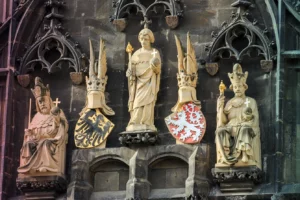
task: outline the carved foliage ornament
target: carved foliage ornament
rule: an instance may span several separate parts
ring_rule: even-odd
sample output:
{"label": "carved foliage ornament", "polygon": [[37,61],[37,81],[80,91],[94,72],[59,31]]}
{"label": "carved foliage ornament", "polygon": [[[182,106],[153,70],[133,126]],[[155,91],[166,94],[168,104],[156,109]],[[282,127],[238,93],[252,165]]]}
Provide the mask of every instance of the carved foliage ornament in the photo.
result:
{"label": "carved foliage ornament", "polygon": [[49,25],[44,24],[44,30],[47,31],[43,36],[38,36],[36,41],[27,51],[21,60],[20,67],[18,72],[21,76],[26,73],[30,71],[34,71],[34,69],[37,64],[41,65],[42,69],[46,69],[50,73],[55,72],[56,68],[61,69],[64,63],[68,63],[69,67],[73,69],[76,72],[71,72],[70,75],[72,80],[75,84],[79,84],[83,81],[83,77],[82,72],[84,72],[88,69],[85,65],[86,61],[85,55],[80,52],[79,48],[79,44],[71,40],[69,33],[67,32],[64,34],[61,32],[63,28],[60,22],[64,15],[58,14],[58,8],[62,7],[65,3],[60,0],[54,1],[50,0],[45,2],[45,6],[49,8],[52,11],[44,17],[50,21]]}
{"label": "carved foliage ornament", "polygon": [[219,69],[216,69],[216,62],[218,59],[235,58],[237,62],[241,62],[246,56],[253,57],[262,56],[264,60],[261,60],[261,65],[262,69],[266,72],[270,72],[273,67],[274,52],[273,48],[274,42],[269,41],[267,36],[268,30],[262,30],[257,26],[257,22],[255,19],[251,22],[248,18],[249,14],[247,9],[253,5],[249,2],[240,0],[232,4],[232,7],[237,7],[238,9],[236,13],[232,13],[232,19],[230,23],[223,22],[221,30],[217,33],[212,32],[212,36],[214,40],[211,45],[206,47],[206,51],[208,51],[208,56],[206,66],[207,70],[211,75],[215,75]]}
{"label": "carved foliage ornament", "polygon": [[182,17],[183,13],[183,12],[180,7],[180,0],[152,0],[150,4],[148,5],[143,4],[140,0],[114,0],[113,3],[113,7],[115,8],[115,12],[113,16],[112,15],[111,20],[116,27],[117,31],[123,31],[126,27],[127,22],[125,18],[132,13],[133,10],[135,10],[137,15],[139,12],[144,17],[144,21],[140,22],[143,24],[150,24],[152,20],[148,20],[150,16],[151,12],[157,14],[161,9],[162,7],[163,13],[169,14],[166,17],[166,22],[169,27],[169,28],[173,29],[177,27],[179,21],[179,17]]}
{"label": "carved foliage ornament", "polygon": [[300,2],[297,0],[283,0],[283,1],[285,4],[287,8],[294,16],[299,22],[300,20]]}

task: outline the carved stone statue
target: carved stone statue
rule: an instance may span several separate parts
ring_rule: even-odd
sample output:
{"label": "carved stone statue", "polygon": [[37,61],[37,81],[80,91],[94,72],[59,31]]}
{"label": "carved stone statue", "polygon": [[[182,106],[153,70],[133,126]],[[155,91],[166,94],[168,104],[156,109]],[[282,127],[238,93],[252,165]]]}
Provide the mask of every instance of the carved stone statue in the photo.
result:
{"label": "carved stone statue", "polygon": [[25,129],[24,142],[21,150],[20,161],[20,166],[17,173],[32,176],[45,176],[53,174],[58,175],[63,175],[65,170],[65,151],[68,135],[67,136],[68,127],[68,123],[63,111],[53,104],[50,94],[50,90],[48,85],[45,87],[40,78],[36,76],[35,81],[35,88],[32,90],[34,97],[35,95],[37,112],[30,123],[28,129]]}
{"label": "carved stone statue", "polygon": [[256,166],[261,168],[261,154],[259,120],[259,115],[255,99],[246,96],[245,92],[248,88],[246,81],[248,76],[248,72],[243,73],[241,65],[235,64],[233,67],[233,73],[228,73],[231,83],[230,88],[234,93],[234,97],[228,101],[224,108],[224,100],[225,98],[224,93],[225,85],[221,82],[220,89],[220,96],[217,102],[217,125],[216,136],[217,158],[216,167],[241,166]]}
{"label": "carved stone statue", "polygon": [[149,130],[156,131],[156,127],[154,125],[154,108],[160,83],[161,64],[161,60],[159,52],[154,48],[151,47],[151,45],[155,40],[154,36],[151,30],[145,27],[138,35],[139,42],[141,43],[142,48],[139,49],[131,56],[132,49],[127,49],[129,54],[129,66],[126,75],[128,77],[129,93],[129,100],[128,104],[130,115],[130,120],[128,125],[125,131],[138,131]]}
{"label": "carved stone statue", "polygon": [[[113,115],[116,113],[106,104],[105,95],[105,90],[108,78],[106,74],[107,70],[106,53],[105,45],[103,40],[101,38],[100,42],[98,66],[96,61],[95,63],[94,53],[91,41],[89,41],[90,47],[90,58],[89,77],[90,78],[86,77],[87,90],[87,101],[85,106],[81,113],[81,116],[78,121],[75,128],[75,145],[80,148],[105,147],[107,137],[108,137],[114,126],[114,124],[107,119],[103,114],[108,115]],[[95,67],[97,72],[95,74]]]}
{"label": "carved stone statue", "polygon": [[178,55],[177,54],[178,62],[178,68],[177,79],[179,88],[178,93],[178,100],[176,104],[172,109],[173,113],[165,119],[168,128],[174,138],[176,139],[177,143],[185,143],[190,144],[199,143],[204,135],[206,127],[206,121],[201,111],[201,104],[199,100],[197,100],[196,93],[196,88],[198,76],[197,72],[198,68],[194,49],[190,40],[189,34],[187,34],[187,52],[185,57],[184,55],[180,41],[175,35],[175,37]]}

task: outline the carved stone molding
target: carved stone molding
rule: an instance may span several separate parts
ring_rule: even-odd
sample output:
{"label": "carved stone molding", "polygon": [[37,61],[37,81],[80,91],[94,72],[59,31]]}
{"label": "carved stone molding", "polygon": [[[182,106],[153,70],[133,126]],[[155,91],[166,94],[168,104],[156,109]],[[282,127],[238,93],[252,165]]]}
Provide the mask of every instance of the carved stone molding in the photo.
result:
{"label": "carved stone molding", "polygon": [[247,198],[247,196],[229,196],[225,197],[225,200],[246,200]]}
{"label": "carved stone molding", "polygon": [[218,33],[212,32],[213,41],[210,45],[206,46],[206,50],[208,54],[206,66],[208,72],[212,75],[216,74],[215,69],[217,68],[211,69],[213,62],[214,64],[220,59],[235,58],[238,63],[245,59],[245,57],[257,57],[262,56],[261,67],[266,72],[270,72],[273,67],[273,61],[275,57],[274,51],[275,43],[269,40],[268,35],[268,29],[261,30],[256,19],[249,20],[250,16],[249,9],[253,7],[252,3],[246,0],[238,0],[230,6],[234,7],[238,7],[237,12],[233,12],[229,23],[225,22],[222,23],[222,28]]}
{"label": "carved stone molding", "polygon": [[292,13],[297,20],[300,21],[300,5],[299,1],[295,0],[283,0],[283,1],[285,4],[287,8],[290,12],[291,13]]}
{"label": "carved stone molding", "polygon": [[163,10],[163,12],[167,14],[166,18],[166,22],[169,28],[173,29],[177,27],[179,23],[179,17],[183,17],[183,12],[181,8],[180,1],[181,0],[153,0],[151,4],[147,6],[142,3],[142,1],[138,0],[114,0],[113,3],[113,7],[115,10],[114,15],[111,16],[111,20],[116,27],[117,31],[123,31],[126,27],[127,23],[126,21],[126,17],[130,14],[132,14],[133,7],[136,11],[136,13],[141,13],[144,18],[144,20],[140,23],[145,24],[150,24],[151,22],[150,18],[150,14],[151,12],[158,13],[161,7]]}
{"label": "carved stone molding", "polygon": [[20,85],[25,88],[26,87],[29,85],[32,78],[30,75],[31,74],[26,74],[22,75],[18,75],[17,78]]}
{"label": "carved stone molding", "polygon": [[82,77],[82,73],[87,72],[87,59],[85,55],[81,51],[77,42],[73,41],[69,33],[67,32],[63,32],[63,27],[60,21],[64,16],[58,13],[59,8],[63,7],[66,4],[61,0],[49,0],[45,2],[45,6],[50,10],[50,13],[46,14],[45,18],[51,23],[47,24],[44,24],[44,28],[45,34],[41,35],[37,35],[36,40],[27,50],[25,54],[22,58],[19,58],[20,66],[17,74],[22,75],[34,70],[36,65],[40,64],[42,69],[46,69],[48,73],[52,73],[57,70],[61,69],[64,63],[68,63],[69,68],[72,68],[77,74],[71,73],[70,76],[74,84],[79,84],[83,81]]}
{"label": "carved stone molding", "polygon": [[60,193],[65,192],[67,188],[67,182],[63,177],[57,176],[51,176],[45,177],[41,176],[39,177],[34,177],[22,178],[18,178],[16,184],[17,184],[17,188],[24,193],[31,192],[56,191],[54,192]]}
{"label": "carved stone molding", "polygon": [[212,170],[212,174],[214,178],[214,181],[218,182],[231,181],[235,180],[233,181],[240,180],[238,181],[249,180],[253,181],[256,183],[260,183],[262,180],[262,172],[259,168],[255,167],[228,168],[224,167],[225,168],[213,168]]}
{"label": "carved stone molding", "polygon": [[263,173],[262,172],[258,167],[254,166],[249,166],[251,167],[220,167],[216,167],[212,169],[213,181],[220,184],[220,189],[222,192],[226,192],[251,191],[253,190],[255,184],[258,184],[262,182]]}
{"label": "carved stone molding", "polygon": [[142,144],[155,144],[158,140],[159,138],[157,132],[151,131],[144,131],[126,132],[126,131],[119,134],[119,140],[122,145]]}
{"label": "carved stone molding", "polygon": [[[29,2],[29,0],[19,0],[19,1],[17,1],[18,4],[18,6],[17,5],[16,11],[21,9],[27,2]],[[16,1],[15,2],[16,2]]]}

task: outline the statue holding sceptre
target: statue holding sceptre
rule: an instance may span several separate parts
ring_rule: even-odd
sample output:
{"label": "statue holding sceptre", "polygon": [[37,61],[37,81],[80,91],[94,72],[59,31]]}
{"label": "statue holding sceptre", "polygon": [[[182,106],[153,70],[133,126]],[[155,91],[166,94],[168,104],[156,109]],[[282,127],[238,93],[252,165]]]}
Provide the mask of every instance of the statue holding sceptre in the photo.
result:
{"label": "statue holding sceptre", "polygon": [[255,99],[245,95],[245,91],[249,88],[246,83],[248,76],[248,72],[243,72],[242,68],[240,64],[235,64],[233,67],[233,72],[228,74],[231,83],[230,88],[234,93],[234,97],[232,98],[225,104],[225,100],[224,91],[226,87],[222,81],[219,87],[220,95],[217,101],[217,125],[216,134],[217,160],[216,167],[241,166],[256,166],[261,169],[261,158],[259,116],[257,104]]}
{"label": "statue holding sceptre", "polygon": [[130,115],[130,120],[126,130],[130,132],[135,131],[156,131],[156,127],[154,125],[154,108],[160,83],[161,64],[161,60],[159,52],[155,49],[150,46],[155,40],[153,32],[146,27],[141,30],[138,36],[139,41],[142,47],[133,53],[133,55],[131,56],[133,49],[130,44],[127,46],[126,50],[129,55],[129,60],[128,69],[125,75],[128,77],[129,87],[129,101],[128,103]]}

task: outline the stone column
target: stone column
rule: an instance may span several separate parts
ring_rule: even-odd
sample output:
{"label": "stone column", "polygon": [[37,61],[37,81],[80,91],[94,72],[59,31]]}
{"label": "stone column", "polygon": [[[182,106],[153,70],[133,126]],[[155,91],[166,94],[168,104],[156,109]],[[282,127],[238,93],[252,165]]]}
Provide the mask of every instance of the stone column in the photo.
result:
{"label": "stone column", "polygon": [[141,158],[144,158],[144,156],[139,155],[139,150],[137,150],[130,160],[129,165],[129,179],[127,183],[126,190],[126,200],[144,200],[148,199],[150,191],[150,184],[148,180],[147,181],[148,171],[147,161]]}
{"label": "stone column", "polygon": [[78,200],[89,199],[93,189],[93,187],[90,182],[89,164],[88,161],[88,150],[75,150],[74,152],[73,150],[72,163],[72,172],[71,181],[68,187],[67,194],[67,199],[70,200]]}
{"label": "stone column", "polygon": [[203,150],[201,146],[195,146],[195,148],[193,152],[189,158],[189,172],[188,177],[185,184],[185,194],[187,199],[193,199],[206,198],[208,195],[210,190],[210,186],[207,175],[208,162],[206,156],[209,152],[202,152],[205,151],[209,151],[209,146],[204,144],[205,148]]}

